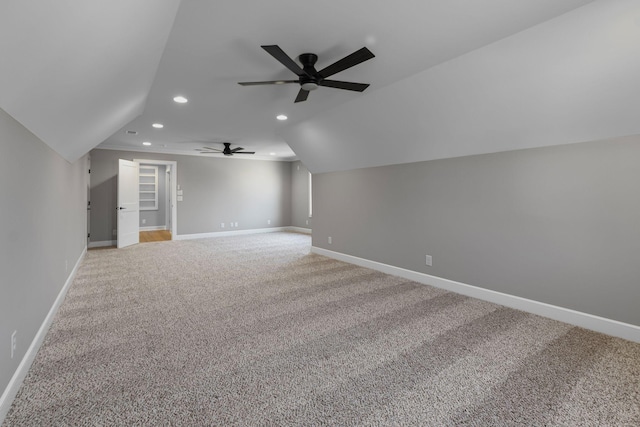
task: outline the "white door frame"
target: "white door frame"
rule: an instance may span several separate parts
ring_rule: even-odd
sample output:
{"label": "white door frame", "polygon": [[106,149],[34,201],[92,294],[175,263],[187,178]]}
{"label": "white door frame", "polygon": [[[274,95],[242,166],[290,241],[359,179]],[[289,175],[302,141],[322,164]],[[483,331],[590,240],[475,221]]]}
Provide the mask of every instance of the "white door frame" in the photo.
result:
{"label": "white door frame", "polygon": [[170,179],[171,183],[170,185],[171,213],[171,239],[175,240],[177,236],[177,161],[156,160],[148,159],[132,159],[139,164],[160,165],[170,165],[171,167]]}

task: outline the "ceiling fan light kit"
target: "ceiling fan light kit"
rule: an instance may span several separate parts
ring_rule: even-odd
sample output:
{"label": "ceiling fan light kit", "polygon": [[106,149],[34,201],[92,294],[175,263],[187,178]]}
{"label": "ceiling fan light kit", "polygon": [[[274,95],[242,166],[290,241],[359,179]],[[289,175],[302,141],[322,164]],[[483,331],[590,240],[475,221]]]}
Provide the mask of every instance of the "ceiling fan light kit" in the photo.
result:
{"label": "ceiling fan light kit", "polygon": [[307,82],[301,84],[301,88],[307,91],[311,91],[315,90],[319,87],[317,83],[313,82]]}
{"label": "ceiling fan light kit", "polygon": [[292,72],[298,76],[298,80],[285,80],[250,82],[238,82],[243,86],[266,85],[274,85],[296,83],[300,85],[300,90],[295,100],[296,103],[306,101],[310,92],[321,86],[353,91],[362,92],[370,85],[368,84],[332,80],[327,80],[326,78],[366,61],[375,57],[373,53],[365,47],[341,59],[319,71],[315,70],[315,64],[318,59],[318,55],[311,53],[302,53],[299,58],[302,68],[277,45],[263,45],[261,47]]}

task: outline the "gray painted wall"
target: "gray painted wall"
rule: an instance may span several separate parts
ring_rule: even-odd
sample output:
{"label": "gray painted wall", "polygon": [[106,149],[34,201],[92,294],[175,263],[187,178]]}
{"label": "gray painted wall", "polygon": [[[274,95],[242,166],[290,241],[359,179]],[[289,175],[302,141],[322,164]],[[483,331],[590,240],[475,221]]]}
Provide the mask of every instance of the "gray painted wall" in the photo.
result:
{"label": "gray painted wall", "polygon": [[312,218],[309,217],[309,208],[308,204],[309,196],[309,170],[299,161],[291,162],[291,226],[312,229]]}
{"label": "gray painted wall", "polygon": [[[86,246],[87,156],[70,164],[0,108],[0,180],[3,184],[0,188],[0,224],[0,355],[0,395],[4,391],[71,272]],[[10,359],[10,337],[13,330],[17,330],[17,353]]]}
{"label": "gray painted wall", "polygon": [[[128,160],[139,159],[170,160],[177,161],[177,182],[183,191],[184,200],[177,203],[177,230],[179,235],[285,226],[291,225],[291,177],[290,162],[280,162],[209,157],[122,151],[96,149],[91,151],[91,204],[91,241],[105,241],[114,239],[112,232],[116,227],[115,209],[117,196],[116,178],[119,158]],[[228,227],[231,221],[239,223],[238,229]],[[224,221],[225,229],[219,226]]]}
{"label": "gray painted wall", "polygon": [[[155,227],[166,226],[166,207],[167,203],[166,182],[166,165],[155,165],[158,169],[158,206],[157,210],[140,210],[140,220],[139,227]],[[145,223],[142,222],[146,219]]]}
{"label": "gray painted wall", "polygon": [[[640,285],[640,166],[640,136],[613,140],[507,152],[313,175],[314,219],[313,245],[319,247],[399,267],[633,324],[640,325]],[[433,256],[433,267],[426,266],[425,254]],[[327,244],[330,235],[334,243]]]}

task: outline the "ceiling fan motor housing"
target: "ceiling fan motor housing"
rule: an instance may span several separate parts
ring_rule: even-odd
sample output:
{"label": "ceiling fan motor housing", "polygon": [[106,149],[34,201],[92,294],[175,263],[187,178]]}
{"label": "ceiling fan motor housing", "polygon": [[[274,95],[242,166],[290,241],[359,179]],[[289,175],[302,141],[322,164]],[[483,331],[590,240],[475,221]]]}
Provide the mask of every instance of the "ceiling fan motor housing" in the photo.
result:
{"label": "ceiling fan motor housing", "polygon": [[319,75],[314,66],[317,61],[318,57],[316,54],[310,53],[304,53],[299,56],[300,63],[303,65],[303,71],[307,74],[300,76],[300,82],[302,89],[309,91],[317,89],[322,79]]}

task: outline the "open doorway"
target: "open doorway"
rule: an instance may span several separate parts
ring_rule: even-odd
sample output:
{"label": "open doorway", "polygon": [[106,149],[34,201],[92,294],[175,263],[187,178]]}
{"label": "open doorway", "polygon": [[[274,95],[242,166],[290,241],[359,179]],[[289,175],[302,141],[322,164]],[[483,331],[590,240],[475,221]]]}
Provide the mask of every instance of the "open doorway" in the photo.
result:
{"label": "open doorway", "polygon": [[141,230],[139,233],[139,243],[155,242],[172,240],[172,233],[168,230],[153,230],[147,231]]}
{"label": "open doorway", "polygon": [[146,159],[134,159],[140,166],[139,180],[140,184],[140,239],[140,243],[175,239],[176,234],[177,214],[176,198],[177,188],[177,161],[152,160]]}

